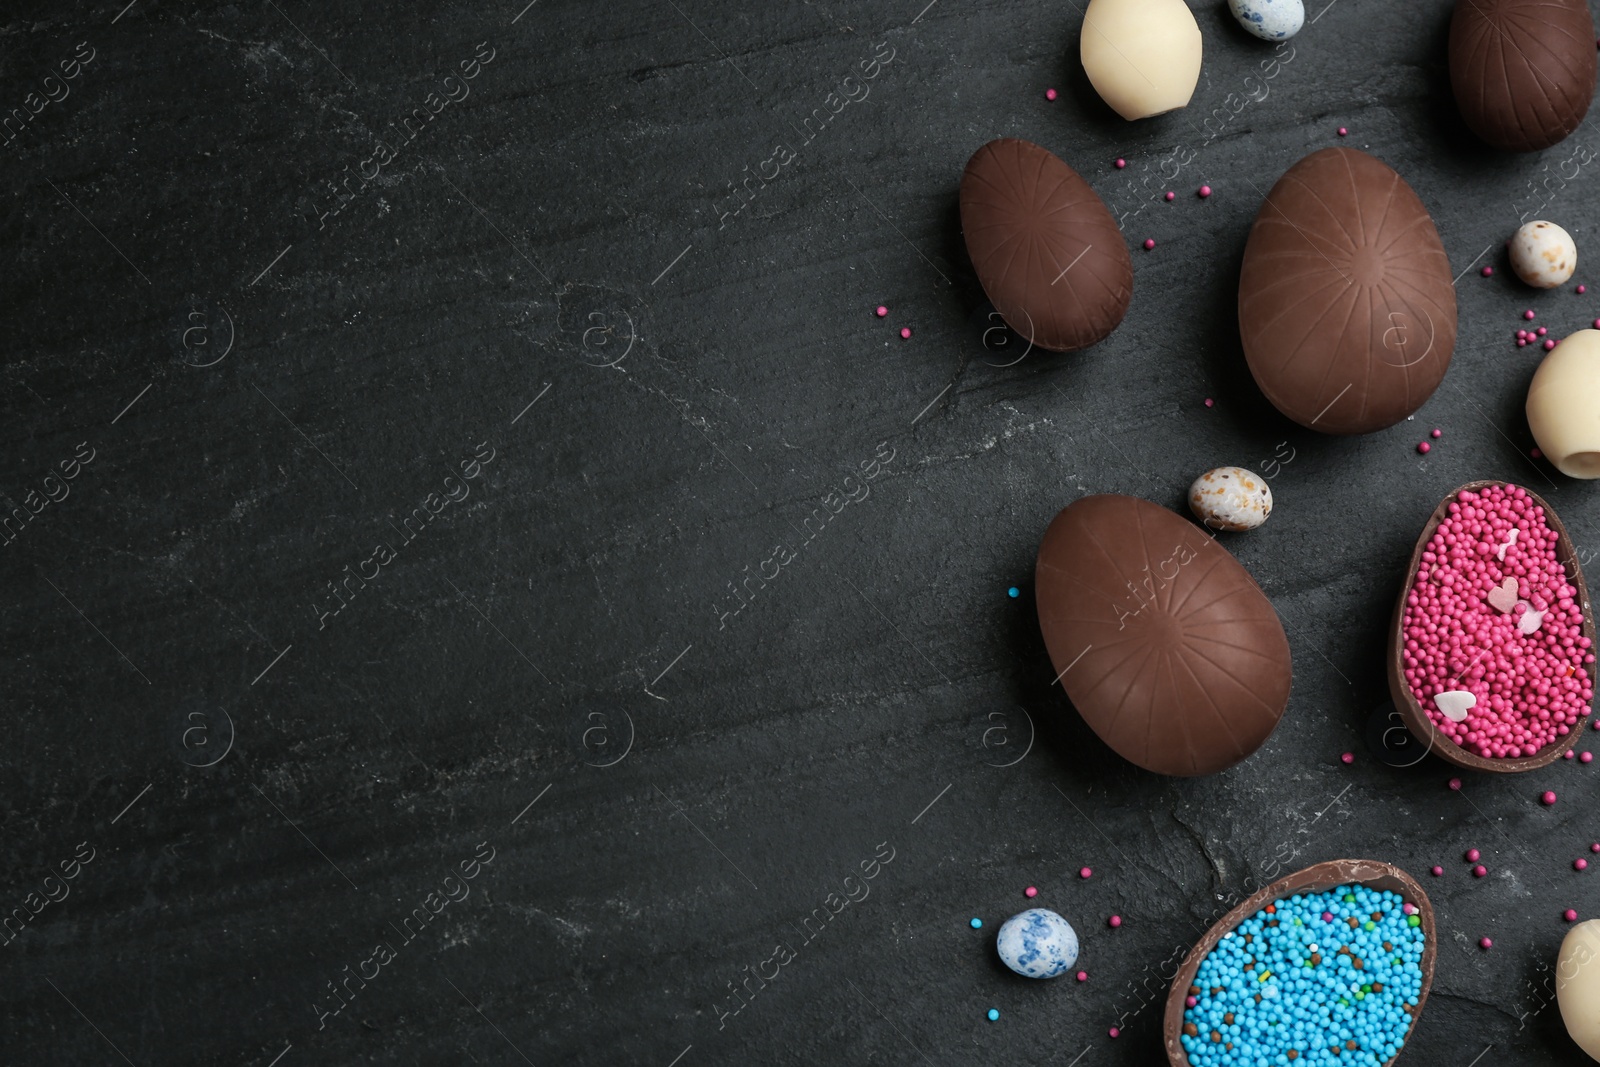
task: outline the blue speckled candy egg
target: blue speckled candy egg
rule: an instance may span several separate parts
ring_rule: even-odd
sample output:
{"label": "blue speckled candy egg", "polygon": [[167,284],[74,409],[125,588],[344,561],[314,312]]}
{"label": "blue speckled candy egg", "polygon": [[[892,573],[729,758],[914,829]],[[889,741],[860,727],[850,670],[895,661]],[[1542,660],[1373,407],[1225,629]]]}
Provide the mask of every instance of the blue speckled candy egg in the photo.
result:
{"label": "blue speckled candy egg", "polygon": [[1293,37],[1303,27],[1305,15],[1302,0],[1229,0],[1229,7],[1234,17],[1248,32],[1262,39],[1276,41]]}
{"label": "blue speckled candy egg", "polygon": [[1077,935],[1068,922],[1058,914],[1047,909],[1035,908],[1020,913],[1007,920],[1000,928],[997,940],[997,950],[1003,962],[1016,973],[1030,978],[1054,978],[1064,973],[1077,961],[1079,946]]}

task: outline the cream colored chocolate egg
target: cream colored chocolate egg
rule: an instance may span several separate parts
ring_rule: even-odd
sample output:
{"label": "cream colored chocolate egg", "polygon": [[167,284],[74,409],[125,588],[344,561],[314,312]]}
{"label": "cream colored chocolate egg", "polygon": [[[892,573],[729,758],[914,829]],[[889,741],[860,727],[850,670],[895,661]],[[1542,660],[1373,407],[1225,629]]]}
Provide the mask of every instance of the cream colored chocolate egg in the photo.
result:
{"label": "cream colored chocolate egg", "polygon": [[1263,524],[1272,510],[1272,496],[1265,479],[1245,468],[1229,466],[1213,469],[1200,476],[1190,487],[1188,497],[1190,507],[1195,516],[1210,529],[1238,532],[1254,529]]}
{"label": "cream colored chocolate egg", "polygon": [[1525,224],[1516,231],[1509,244],[1510,261],[1514,271],[1523,282],[1537,288],[1553,288],[1563,284],[1571,278],[1576,268],[1577,252],[1574,240],[1567,231],[1551,222],[1539,220]]}
{"label": "cream colored chocolate egg", "polygon": [[1080,58],[1095,90],[1123,119],[1138,120],[1187,106],[1197,85],[1202,62],[1202,36],[1194,16],[1184,0],[1091,0],[1086,9],[1080,43]]}
{"label": "cream colored chocolate egg", "polygon": [[1572,928],[1565,937],[1560,949],[1556,971],[1556,994],[1562,1018],[1569,1034],[1577,1045],[1593,1059],[1600,1061],[1600,920],[1588,920]]}

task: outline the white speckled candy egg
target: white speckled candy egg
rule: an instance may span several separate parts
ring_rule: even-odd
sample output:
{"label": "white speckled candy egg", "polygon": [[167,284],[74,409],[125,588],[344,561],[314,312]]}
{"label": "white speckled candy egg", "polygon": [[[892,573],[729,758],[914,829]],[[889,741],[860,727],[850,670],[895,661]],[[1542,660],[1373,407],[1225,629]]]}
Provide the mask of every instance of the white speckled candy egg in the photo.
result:
{"label": "white speckled candy egg", "polygon": [[1293,37],[1303,27],[1305,14],[1302,0],[1229,0],[1229,8],[1236,20],[1249,32],[1259,38],[1276,41]]}
{"label": "white speckled candy egg", "polygon": [[1600,1061],[1600,920],[1588,920],[1574,927],[1566,936],[1560,948],[1556,970],[1558,1004],[1565,1025],[1574,1042],[1593,1059]]}
{"label": "white speckled candy egg", "polygon": [[1076,962],[1079,952],[1078,938],[1072,927],[1062,916],[1048,909],[1033,908],[1011,917],[1000,928],[997,939],[997,950],[1003,962],[1016,973],[1030,978],[1054,978],[1064,973]]}
{"label": "white speckled candy egg", "polygon": [[1527,223],[1518,229],[1509,243],[1510,261],[1514,271],[1524,283],[1537,288],[1551,288],[1561,285],[1571,278],[1576,268],[1577,254],[1575,243],[1569,233],[1554,223],[1540,220]]}
{"label": "white speckled candy egg", "polygon": [[1202,475],[1191,485],[1188,496],[1191,510],[1208,528],[1236,532],[1254,529],[1266,520],[1272,509],[1272,496],[1265,480],[1251,471],[1240,467],[1228,466],[1213,469]]}

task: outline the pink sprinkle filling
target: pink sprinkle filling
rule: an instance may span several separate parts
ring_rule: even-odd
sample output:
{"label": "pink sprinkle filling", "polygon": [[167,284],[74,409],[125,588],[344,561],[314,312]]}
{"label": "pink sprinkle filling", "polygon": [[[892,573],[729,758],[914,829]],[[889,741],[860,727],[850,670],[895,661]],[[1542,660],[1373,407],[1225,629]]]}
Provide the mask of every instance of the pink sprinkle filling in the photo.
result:
{"label": "pink sprinkle filling", "polygon": [[[1467,750],[1487,759],[1529,757],[1568,733],[1586,713],[1594,692],[1585,664],[1590,641],[1582,635],[1582,611],[1556,552],[1557,534],[1545,524],[1543,512],[1520,486],[1500,485],[1458,494],[1424,551],[1404,614],[1404,669],[1411,691],[1439,730]],[[1437,694],[1464,690],[1477,699],[1462,722],[1453,722],[1433,701]],[[1507,578],[1515,578],[1517,599],[1510,612],[1500,612],[1487,596]],[[1519,632],[1519,621],[1527,611],[1545,611],[1540,627],[1527,635]],[[1518,539],[1505,545],[1513,528]]]}

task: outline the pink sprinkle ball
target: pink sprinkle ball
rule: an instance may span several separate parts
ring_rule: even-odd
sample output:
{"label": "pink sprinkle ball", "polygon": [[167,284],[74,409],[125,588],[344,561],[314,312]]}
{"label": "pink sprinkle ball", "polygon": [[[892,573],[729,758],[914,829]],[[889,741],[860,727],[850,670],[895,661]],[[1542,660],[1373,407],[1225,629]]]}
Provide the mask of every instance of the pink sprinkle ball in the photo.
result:
{"label": "pink sprinkle ball", "polygon": [[1587,859],[1579,858],[1573,862],[1574,869],[1578,871],[1582,871],[1586,870],[1588,863]]}
{"label": "pink sprinkle ball", "polygon": [[[1457,494],[1423,551],[1415,578],[1407,593],[1402,621],[1404,674],[1413,695],[1445,737],[1481,758],[1530,757],[1570,734],[1590,705],[1594,687],[1581,667],[1592,643],[1582,630],[1582,607],[1557,552],[1558,536],[1525,488],[1495,484]],[[1470,691],[1476,702],[1461,722],[1452,721],[1435,704],[1437,694]],[[1508,611],[1493,606],[1490,590],[1516,590]],[[1537,629],[1521,633],[1525,612],[1539,611]]]}
{"label": "pink sprinkle ball", "polygon": [[1092,869],[1086,866],[1080,869],[1079,874],[1080,878],[1085,880],[1090,879],[1093,873]]}
{"label": "pink sprinkle ball", "polygon": [[1470,862],[1477,862],[1480,858],[1480,851],[1474,848],[1468,850],[1465,854],[1465,859]]}
{"label": "pink sprinkle ball", "polygon": [[1553,350],[1556,346],[1556,341],[1552,339],[1546,339],[1543,344],[1543,348],[1547,351]]}
{"label": "pink sprinkle ball", "polygon": [[1108,1031],[1108,1036],[1112,1038],[1118,1037],[1120,1030],[1116,1027],[1111,1027]]}
{"label": "pink sprinkle ball", "polygon": [[1525,347],[1528,343],[1528,337],[1521,337],[1523,338],[1518,338],[1516,343],[1518,348]]}
{"label": "pink sprinkle ball", "polygon": [[1198,1003],[1198,998],[1191,995],[1185,997],[1185,1003],[1186,1007],[1195,1007]]}
{"label": "pink sprinkle ball", "polygon": [[1339,127],[1337,132],[1338,136],[1342,137],[1347,136],[1347,128],[1343,127]]}
{"label": "pink sprinkle ball", "polygon": [[1600,853],[1600,843],[1596,843],[1591,845],[1591,852]]}
{"label": "pink sprinkle ball", "polygon": [[1321,917],[1323,922],[1328,923],[1332,921],[1333,917],[1332,912],[1324,912]]}
{"label": "pink sprinkle ball", "polygon": [[[1204,399],[1204,403],[1207,408],[1210,408],[1214,406],[1214,399],[1209,397]],[[1600,728],[1600,721],[1597,721],[1597,728]]]}
{"label": "pink sprinkle ball", "polygon": [[1535,317],[1535,312],[1531,309],[1524,311],[1523,317],[1525,320],[1532,321]]}
{"label": "pink sprinkle ball", "polygon": [[[1534,459],[1538,459],[1542,458],[1542,453],[1538,448],[1530,449],[1530,457]],[[1600,721],[1597,721],[1596,728],[1600,730]]]}
{"label": "pink sprinkle ball", "polygon": [[1563,914],[1563,917],[1566,921],[1571,922],[1575,921],[1578,916],[1576,910],[1568,908]]}
{"label": "pink sprinkle ball", "polygon": [[1341,761],[1346,765],[1353,764],[1354,760],[1354,753],[1346,752],[1340,756]]}
{"label": "pink sprinkle ball", "polygon": [[1212,193],[1212,188],[1208,185],[1202,185],[1198,191],[1198,196],[1202,198],[1208,198]]}
{"label": "pink sprinkle ball", "polygon": [[1472,872],[1474,877],[1481,878],[1486,876],[1487,872],[1486,868],[1482,865],[1478,865],[1474,867]]}
{"label": "pink sprinkle ball", "polygon": [[1586,764],[1592,761],[1594,757],[1592,752],[1586,751],[1579,754],[1579,761]]}
{"label": "pink sprinkle ball", "polygon": [[1167,191],[1164,195],[1164,199],[1169,202],[1174,201],[1176,196],[1175,192],[1171,191]]}
{"label": "pink sprinkle ball", "polygon": [[1547,331],[1546,327],[1541,326],[1537,328],[1535,332],[1537,336],[1542,337],[1546,335]]}
{"label": "pink sprinkle ball", "polygon": [[1144,250],[1152,250],[1155,246],[1155,241],[1152,239],[1146,239],[1143,243]]}
{"label": "pink sprinkle ball", "polygon": [[1409,902],[1405,902],[1403,905],[1404,914],[1408,916],[1417,914],[1418,910],[1416,906]]}
{"label": "pink sprinkle ball", "polygon": [[1593,327],[1596,329],[1600,329],[1600,318],[1596,318],[1598,319],[1594,320]]}
{"label": "pink sprinkle ball", "polygon": [[1492,266],[1486,266],[1482,268],[1481,275],[1484,277],[1492,277],[1494,272]]}
{"label": "pink sprinkle ball", "polygon": [[1435,439],[1441,438],[1442,434],[1442,430],[1439,428],[1434,428],[1431,432],[1430,436]]}
{"label": "pink sprinkle ball", "polygon": [[1461,780],[1458,778],[1451,778],[1448,783],[1448,788],[1454,791],[1459,791],[1462,786]]}
{"label": "pink sprinkle ball", "polygon": [[1115,167],[1118,169],[1123,169],[1127,166],[1125,159],[1119,158],[1115,160]]}
{"label": "pink sprinkle ball", "polygon": [[1436,877],[1442,876],[1444,872],[1442,867],[1436,865],[1431,868],[1431,874]]}
{"label": "pink sprinkle ball", "polygon": [[1570,749],[1564,754],[1564,758],[1570,760],[1575,757],[1575,753]]}
{"label": "pink sprinkle ball", "polygon": [[1080,971],[1076,973],[1075,977],[1077,981],[1082,982],[1086,981],[1088,978],[1087,972],[1083,971]]}
{"label": "pink sprinkle ball", "polygon": [[1033,898],[1037,896],[1038,892],[1037,888],[1033,886],[1028,886],[1024,892],[1026,898]]}
{"label": "pink sprinkle ball", "polygon": [[1053,101],[1057,99],[1058,94],[1056,89],[1052,88],[1048,88],[1045,93],[1045,96],[1048,101]]}
{"label": "pink sprinkle ball", "polygon": [[1480,948],[1487,950],[1491,948],[1493,944],[1492,940],[1486,936],[1480,939],[1479,944]]}
{"label": "pink sprinkle ball", "polygon": [[1431,449],[1431,445],[1425,441],[1420,443],[1416,447],[1417,451],[1422,454],[1427,454]]}
{"label": "pink sprinkle ball", "polygon": [[1108,920],[1108,925],[1112,928],[1119,928],[1122,924],[1122,918],[1118,915],[1113,914]]}
{"label": "pink sprinkle ball", "polygon": [[899,332],[900,337],[904,340],[908,340],[912,335],[912,330],[908,327],[903,327]]}
{"label": "pink sprinkle ball", "polygon": [[1551,806],[1556,803],[1557,797],[1553,791],[1545,791],[1540,798],[1542,803],[1546,806]]}
{"label": "pink sprinkle ball", "polygon": [[876,316],[880,318],[886,317],[888,313],[888,308],[883,305],[879,305],[875,310]]}
{"label": "pink sprinkle ball", "polygon": [[1576,287],[1576,294],[1583,295],[1586,291],[1586,286],[1581,284]]}

